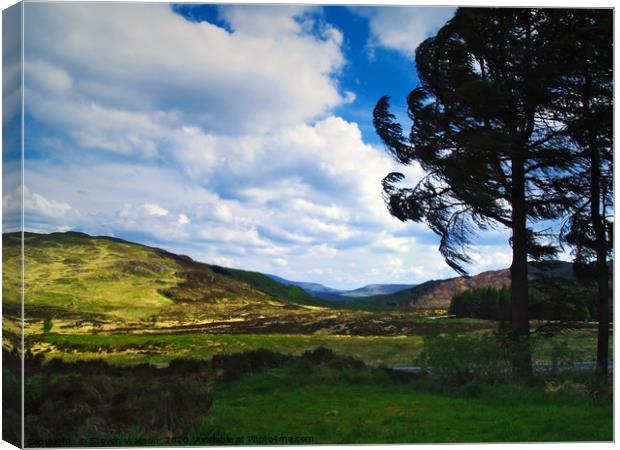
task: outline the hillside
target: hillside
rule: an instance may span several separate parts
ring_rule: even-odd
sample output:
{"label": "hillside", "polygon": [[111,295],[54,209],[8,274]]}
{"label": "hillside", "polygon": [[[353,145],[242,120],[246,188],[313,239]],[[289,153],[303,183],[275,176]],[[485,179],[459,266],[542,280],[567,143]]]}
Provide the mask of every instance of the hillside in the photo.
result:
{"label": "hillside", "polygon": [[[26,233],[24,242],[26,274],[25,305],[25,325],[27,340],[44,332],[44,323],[51,322],[52,334],[93,335],[117,335],[170,333],[179,334],[288,334],[386,335],[395,336],[408,335],[424,325],[411,320],[411,314],[396,312],[374,313],[341,307],[313,297],[300,288],[283,285],[260,273],[209,265],[164,250],[109,237],[93,237],[82,233],[69,232],[45,234]],[[19,294],[20,242],[19,234],[3,234],[3,301],[5,325],[3,338],[9,349],[15,345],[21,328],[18,319],[21,307]],[[150,352],[147,345],[141,352]]]}
{"label": "hillside", "polygon": [[499,288],[510,285],[510,272],[508,268],[496,271],[487,271],[471,277],[459,277],[446,280],[439,284],[428,292],[418,298],[409,302],[408,305],[413,308],[448,308],[453,296],[466,290],[487,287],[492,287]]}
{"label": "hillside", "polygon": [[254,288],[260,291],[279,299],[306,305],[325,306],[330,306],[331,303],[323,299],[311,295],[300,286],[291,284],[287,285],[280,282],[276,281],[276,277],[256,272],[242,270],[222,267],[211,264],[210,268],[217,273],[223,274],[247,283]]}
{"label": "hillside", "polygon": [[[509,284],[509,270],[491,271],[474,276],[431,281],[389,294],[360,297],[340,297],[338,302],[317,298],[298,286],[285,285],[264,274],[197,262],[188,257],[110,237],[92,237],[82,233],[69,232],[46,234],[25,233],[26,296],[25,307],[27,333],[41,332],[43,321],[53,319],[54,332],[86,333],[146,331],[228,333],[244,333],[248,332],[366,334],[402,333],[412,325],[406,316],[413,311],[423,309],[447,309],[452,296],[467,289],[489,286],[498,287]],[[4,234],[3,239],[3,305],[6,322],[5,331],[17,333],[20,307],[19,293],[20,243],[18,234]],[[551,274],[567,273],[567,266],[563,263],[552,267]],[[538,267],[537,277],[545,273],[546,268]]]}
{"label": "hillside", "polygon": [[[188,257],[110,237],[92,237],[82,233],[69,232],[46,234],[26,233],[24,242],[26,275],[25,312],[27,323],[31,325],[53,317],[56,331],[66,328],[81,329],[85,332],[142,328],[172,329],[176,327],[199,326],[222,327],[231,322],[248,322],[280,318],[284,320],[292,315],[316,314],[329,309],[304,304],[325,302],[316,300],[301,290],[294,290],[258,274],[221,268],[197,262]],[[6,316],[17,315],[19,311],[19,284],[11,282],[19,279],[19,234],[3,234],[3,305]]]}

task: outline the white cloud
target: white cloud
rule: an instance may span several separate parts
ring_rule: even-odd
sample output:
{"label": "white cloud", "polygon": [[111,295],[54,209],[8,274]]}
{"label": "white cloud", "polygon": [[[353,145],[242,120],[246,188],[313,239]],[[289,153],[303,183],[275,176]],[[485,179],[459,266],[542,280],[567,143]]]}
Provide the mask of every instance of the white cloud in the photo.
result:
{"label": "white cloud", "polygon": [[[2,208],[3,216],[4,217],[11,215],[20,215],[21,213],[22,190],[21,185],[14,186],[17,184],[13,182],[11,186],[3,186]],[[12,191],[7,192],[7,187],[13,188]]]}
{"label": "white cloud", "polygon": [[49,218],[64,218],[69,215],[78,214],[67,202],[49,200],[43,196],[37,193],[31,193],[25,197],[24,204],[25,211],[31,209],[35,212]]}
{"label": "white cloud", "polygon": [[158,216],[160,217],[169,215],[169,211],[155,204],[146,204],[142,206],[144,209],[149,215],[154,216]]}
{"label": "white cloud", "polygon": [[276,258],[272,260],[275,265],[283,267],[288,265],[288,262],[283,258]]}
{"label": "white cloud", "polygon": [[167,209],[163,208],[156,204],[147,203],[137,206],[131,203],[125,203],[121,209],[113,214],[99,214],[91,216],[81,223],[81,226],[85,231],[92,232],[93,227],[101,226],[93,222],[104,216],[108,226],[115,230],[114,234],[118,232],[131,232],[146,233],[158,240],[164,241],[185,240],[190,238],[190,234],[182,227],[178,224],[178,216],[171,214]]}
{"label": "white cloud", "polygon": [[427,38],[432,36],[439,28],[453,16],[455,11],[454,7],[391,6],[379,8],[370,7],[366,8],[359,8],[358,11],[369,20],[372,37],[369,43],[371,51],[373,47],[380,46],[400,51],[410,57],[414,57],[416,48]]}
{"label": "white cloud", "polygon": [[512,261],[512,251],[507,243],[503,246],[479,245],[472,248],[472,250],[469,254],[472,260],[472,264],[470,268],[471,273],[477,273],[489,270],[495,270],[499,268],[506,268],[510,266]]}
{"label": "white cloud", "polygon": [[39,60],[28,61],[27,75],[28,73],[28,82],[42,90],[54,94],[67,94],[74,86],[74,82],[71,76],[64,70],[45,61]]}
{"label": "white cloud", "polygon": [[234,259],[230,258],[222,257],[213,257],[209,259],[214,264],[226,267],[235,267],[239,265],[238,261]]}
{"label": "white cloud", "polygon": [[[23,187],[23,210],[26,226],[29,231],[51,232],[69,229],[70,225],[78,222],[81,218],[80,212],[64,200],[57,200],[34,191],[26,186]],[[3,192],[2,204],[3,214],[3,232],[19,231],[21,227],[22,190],[19,186],[12,191]]]}
{"label": "white cloud", "polygon": [[[218,132],[234,133],[265,130],[274,126],[302,122],[318,117],[346,100],[338,91],[335,77],[345,62],[341,51],[342,35],[328,24],[321,24],[320,33],[312,32],[319,17],[306,8],[281,6],[265,7],[222,7],[222,14],[233,29],[232,33],[207,22],[193,23],[176,14],[165,4],[63,3],[33,3],[26,5],[25,24],[29,32],[26,47],[28,77],[26,83],[29,89],[41,90],[49,85],[48,76],[57,78],[60,72],[76,80],[73,96],[57,103],[57,111],[66,111],[67,105],[81,96],[100,106],[139,111],[178,111],[185,120]],[[32,61],[38,65],[36,80],[28,68]]]}
{"label": "white cloud", "polygon": [[187,215],[186,215],[182,213],[178,215],[177,222],[181,226],[189,224],[191,222]]}

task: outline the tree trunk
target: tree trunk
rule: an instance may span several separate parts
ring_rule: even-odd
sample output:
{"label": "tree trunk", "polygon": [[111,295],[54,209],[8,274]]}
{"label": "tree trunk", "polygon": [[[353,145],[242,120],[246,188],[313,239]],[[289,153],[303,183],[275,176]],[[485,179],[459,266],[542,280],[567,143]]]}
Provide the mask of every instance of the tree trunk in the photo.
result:
{"label": "tree trunk", "polygon": [[529,383],[532,378],[531,352],[529,342],[529,315],[527,251],[527,237],[525,191],[525,179],[524,162],[522,158],[514,157],[512,161],[512,240],[513,258],[510,270],[511,274],[511,352],[513,360],[513,367],[518,378]]}
{"label": "tree trunk", "polygon": [[609,353],[608,349],[609,339],[609,307],[608,303],[609,291],[609,273],[607,263],[607,245],[604,218],[601,213],[601,170],[599,153],[595,145],[590,145],[590,173],[591,217],[595,235],[596,265],[596,275],[598,287],[597,309],[598,313],[597,365],[597,371],[602,378],[606,380],[608,376],[608,367]]}

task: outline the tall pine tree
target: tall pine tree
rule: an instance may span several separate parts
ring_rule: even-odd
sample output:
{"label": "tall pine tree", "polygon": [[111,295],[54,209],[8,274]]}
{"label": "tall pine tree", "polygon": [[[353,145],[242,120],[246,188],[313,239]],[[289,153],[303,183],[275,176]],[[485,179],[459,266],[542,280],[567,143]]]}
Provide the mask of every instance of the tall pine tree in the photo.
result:
{"label": "tall pine tree", "polygon": [[598,285],[597,306],[598,323],[597,368],[601,376],[606,379],[608,374],[609,316],[609,279],[608,258],[612,253],[613,185],[613,18],[611,10],[576,10],[564,17],[562,34],[566,39],[565,46],[570,50],[566,52],[563,82],[560,86],[562,95],[558,96],[556,106],[557,120],[565,124],[567,133],[574,143],[572,170],[567,176],[559,181],[557,188],[574,201],[563,235],[564,241],[573,246],[576,266],[582,268],[582,272],[589,272],[588,268],[594,261],[593,277]]}
{"label": "tall pine tree", "polygon": [[409,136],[405,137],[390,111],[388,97],[381,98],[374,109],[374,126],[389,152],[402,164],[419,163],[427,175],[413,188],[401,187],[402,173],[390,173],[383,181],[385,199],[391,213],[401,220],[425,221],[441,238],[440,250],[449,265],[459,272],[465,273],[464,265],[470,262],[467,250],[477,230],[498,225],[510,228],[513,257],[511,267],[511,332],[515,370],[522,379],[530,379],[532,374],[529,338],[527,256],[538,259],[554,255],[557,248],[546,242],[544,231],[533,228],[537,222],[558,219],[568,206],[568,199],[554,195],[553,187],[569,166],[570,139],[552,109],[562,76],[558,62],[564,42],[557,32],[567,11],[542,9],[461,9],[437,34],[420,45],[416,52],[416,64],[421,85],[410,93],[407,100],[409,116],[413,122]]}

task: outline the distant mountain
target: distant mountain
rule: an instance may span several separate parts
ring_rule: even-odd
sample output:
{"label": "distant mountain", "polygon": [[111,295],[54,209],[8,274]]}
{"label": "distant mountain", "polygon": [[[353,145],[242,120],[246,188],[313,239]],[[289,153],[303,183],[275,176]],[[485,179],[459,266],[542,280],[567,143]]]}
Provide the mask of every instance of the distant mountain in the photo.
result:
{"label": "distant mountain", "polygon": [[[490,271],[467,277],[457,277],[441,280],[431,280],[418,285],[396,284],[371,284],[352,290],[339,290],[318,283],[293,281],[275,275],[221,268],[229,274],[240,280],[248,282],[254,288],[283,299],[295,301],[302,304],[327,306],[331,304],[350,309],[359,309],[377,311],[399,309],[447,309],[453,296],[466,290],[487,287],[499,288],[510,285],[510,269]],[[550,261],[548,262],[529,262],[529,276],[532,280],[546,278],[574,278],[573,263],[561,261]]]}
{"label": "distant mountain", "polygon": [[347,302],[352,300],[358,298],[389,294],[416,286],[412,284],[371,284],[352,290],[341,290],[328,287],[318,283],[308,282],[291,281],[275,275],[268,274],[266,275],[279,283],[284,285],[300,287],[308,293],[314,296],[333,301],[340,301]]}
{"label": "distant mountain", "polygon": [[275,275],[269,274],[265,275],[281,284],[288,286],[296,286],[301,288],[311,295],[317,296],[321,297],[321,295],[337,296],[348,291],[335,289],[323,285],[318,283],[293,281],[282,278]]}
{"label": "distant mountain", "polygon": [[411,284],[370,284],[363,287],[353,290],[342,293],[341,296],[355,298],[369,297],[370,296],[391,294],[392,293],[415,287],[417,285]]}
{"label": "distant mountain", "polygon": [[[290,281],[277,276],[201,263],[188,257],[110,237],[95,237],[75,232],[46,234],[26,233],[24,244],[29,273],[28,296],[28,316],[36,321],[52,315],[131,327],[140,321],[156,320],[166,323],[201,323],[207,319],[229,320],[233,317],[258,318],[306,314],[332,314],[335,308],[359,309],[372,311],[435,308],[447,308],[453,296],[467,289],[508,286],[510,282],[509,270],[488,271],[471,277],[459,277],[443,280],[431,280],[416,286],[376,284],[348,291],[335,289],[316,283]],[[19,284],[10,282],[20,277],[21,233],[3,234],[3,305],[5,313],[18,315],[21,310]],[[530,274],[533,279],[573,277],[572,263],[557,261],[549,263],[530,263]]]}
{"label": "distant mountain", "polygon": [[342,303],[342,307],[350,309],[357,309],[371,311],[382,311],[411,309],[410,304],[433,289],[440,284],[444,282],[443,280],[431,280],[407,289],[388,294],[354,298],[349,298],[350,300]]}
{"label": "distant mountain", "polygon": [[[469,277],[458,277],[442,280],[432,280],[410,288],[384,295],[371,296],[356,300],[346,305],[351,308],[375,310],[396,309],[447,309],[453,296],[466,290],[479,288],[490,287],[500,288],[504,286],[510,286],[510,269],[503,269],[494,271],[488,271]],[[548,262],[529,262],[529,279],[538,280],[545,278],[574,278],[573,263],[561,261],[550,261]]]}

